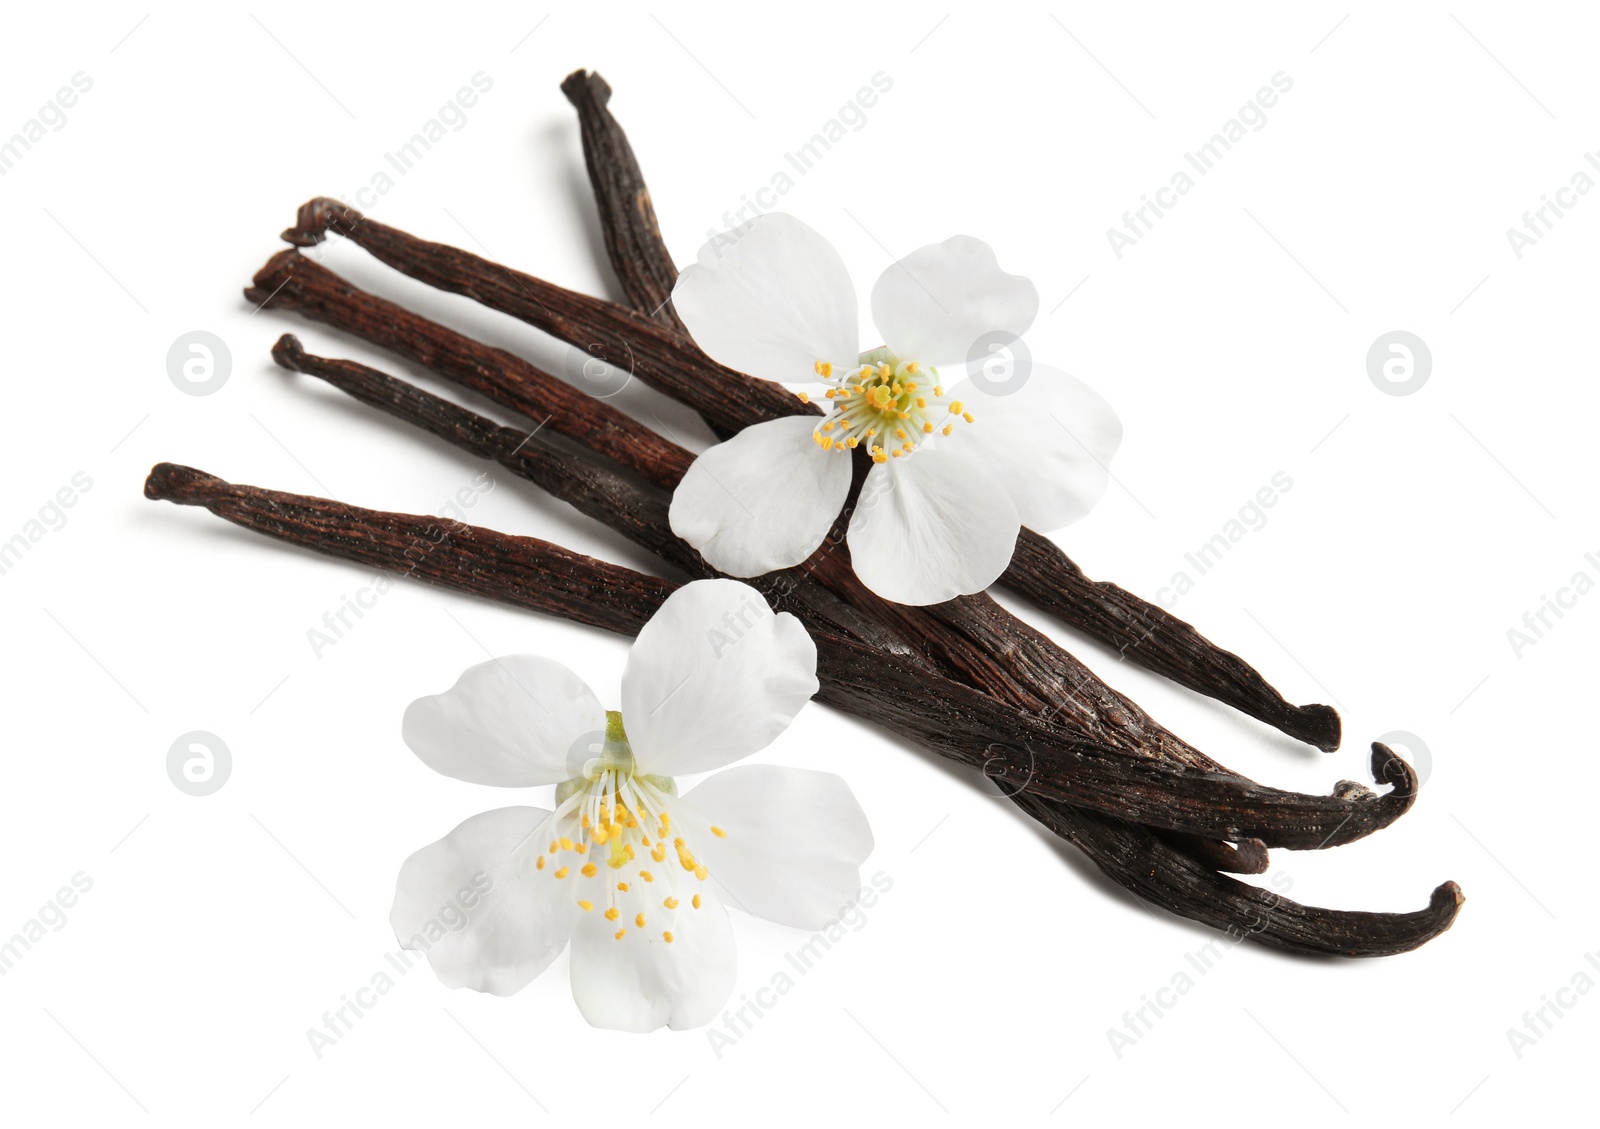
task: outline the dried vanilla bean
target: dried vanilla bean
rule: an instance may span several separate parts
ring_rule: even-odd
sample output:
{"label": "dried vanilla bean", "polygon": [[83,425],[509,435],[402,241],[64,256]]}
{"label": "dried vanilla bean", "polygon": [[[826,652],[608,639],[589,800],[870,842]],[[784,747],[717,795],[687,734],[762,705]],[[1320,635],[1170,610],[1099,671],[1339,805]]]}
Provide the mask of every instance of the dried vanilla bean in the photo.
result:
{"label": "dried vanilla bean", "polygon": [[[333,501],[232,484],[188,467],[159,463],[146,481],[146,497],[205,507],[228,520],[277,539],[521,607],[628,634],[635,634],[676,585],[525,537],[513,537],[431,517],[364,510]],[[1451,882],[1436,888],[1427,910],[1403,914],[1327,910],[1301,906],[1274,893],[1231,880],[1168,846],[1145,827],[1045,802],[1044,796],[1029,789],[1015,792],[1012,799],[1081,848],[1112,878],[1173,912],[1222,928],[1241,939],[1303,951],[1352,956],[1386,955],[1411,950],[1438,935],[1453,922],[1462,897]],[[890,676],[893,691],[915,690],[921,676],[901,677],[885,670],[881,654],[841,636],[819,646],[824,701],[860,715],[886,721],[862,704]],[[939,725],[923,701],[890,715],[888,723],[911,722],[909,735],[926,742],[929,724]],[[1183,772],[1154,764],[1116,759],[1143,768]],[[1389,752],[1375,745],[1374,763]]]}

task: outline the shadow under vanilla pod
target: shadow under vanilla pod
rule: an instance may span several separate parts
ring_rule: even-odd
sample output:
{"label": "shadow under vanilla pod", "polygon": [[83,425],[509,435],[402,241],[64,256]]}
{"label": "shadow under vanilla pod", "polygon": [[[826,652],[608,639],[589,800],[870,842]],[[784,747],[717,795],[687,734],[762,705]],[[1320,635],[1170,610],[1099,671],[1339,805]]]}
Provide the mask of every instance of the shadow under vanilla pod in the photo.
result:
{"label": "shadow under vanilla pod", "polygon": [[[1241,776],[1167,730],[1052,641],[981,593],[917,608],[889,603],[866,588],[853,571],[842,524],[837,521],[820,549],[801,565],[748,583],[799,619],[818,646],[818,698],[993,778],[1017,808],[1084,851],[1102,871],[1146,901],[1253,941],[1301,952],[1373,957],[1413,950],[1453,924],[1463,897],[1452,881],[1439,886],[1423,909],[1398,914],[1313,908],[1227,875],[1266,871],[1268,848],[1323,849],[1372,834],[1405,813],[1416,800],[1417,774],[1383,745],[1373,744],[1370,769],[1386,793],[1344,780],[1326,797],[1273,789]],[[245,293],[263,308],[296,312],[416,363],[531,420],[524,429],[505,427],[365,365],[311,355],[290,335],[272,350],[279,365],[327,381],[356,399],[507,469],[618,531],[690,577],[716,577],[716,569],[671,531],[667,497],[694,461],[690,453],[630,417],[504,350],[491,348],[363,291],[293,249],[274,255]],[[284,239],[303,248],[337,233],[408,276],[510,314],[615,366],[695,409],[721,439],[760,422],[821,412],[780,386],[726,369],[699,351],[669,301],[678,273],[664,247],[637,160],[606,104],[611,91],[597,75],[578,71],[562,85],[577,111],[609,256],[628,305],[583,296],[452,247],[415,238],[329,199],[308,201]],[[637,633],[678,585],[533,539],[465,525],[441,531],[436,518],[366,510],[329,500],[231,484],[198,470],[164,462],[147,479],[146,496],[201,507],[268,536],[372,567],[408,570],[413,578],[626,634]],[[1090,581],[1050,540],[1025,526],[999,583],[1134,661],[1329,752],[1340,745],[1339,717],[1328,705],[1291,705],[1242,659],[1217,647],[1180,619],[1110,583]],[[852,510],[871,462],[858,450],[844,512]],[[407,548],[419,537],[435,545],[419,563],[407,564]]]}

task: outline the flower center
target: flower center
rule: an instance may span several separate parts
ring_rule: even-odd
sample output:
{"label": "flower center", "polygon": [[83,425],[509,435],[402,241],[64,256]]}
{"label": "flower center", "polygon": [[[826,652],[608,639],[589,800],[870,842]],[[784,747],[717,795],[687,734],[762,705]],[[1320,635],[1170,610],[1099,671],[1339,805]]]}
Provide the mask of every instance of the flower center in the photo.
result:
{"label": "flower center", "polygon": [[[571,894],[582,912],[599,912],[616,927],[615,940],[641,936],[672,943],[678,913],[700,909],[704,900],[696,887],[710,876],[708,870],[695,856],[682,829],[674,826],[668,804],[677,791],[673,778],[639,773],[619,713],[608,710],[605,741],[600,755],[584,764],[582,774],[559,785],[547,850],[534,860],[538,878],[571,883]],[[714,825],[709,832],[721,838],[726,833]]]}
{"label": "flower center", "polygon": [[[814,364],[816,375],[830,386],[825,395],[833,408],[812,434],[814,441],[825,450],[851,450],[863,445],[877,464],[907,455],[936,431],[949,437],[957,420],[971,423],[974,419],[961,402],[947,399],[936,369],[898,358],[884,347],[861,354],[857,368],[839,371],[831,363],[819,360]],[[801,400],[809,403],[809,397],[802,392]]]}

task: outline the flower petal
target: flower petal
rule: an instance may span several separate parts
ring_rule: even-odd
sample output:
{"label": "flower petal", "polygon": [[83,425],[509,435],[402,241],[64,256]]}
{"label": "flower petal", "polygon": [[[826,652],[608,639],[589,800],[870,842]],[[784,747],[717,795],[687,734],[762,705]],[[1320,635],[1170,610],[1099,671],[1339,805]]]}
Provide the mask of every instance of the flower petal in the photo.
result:
{"label": "flower petal", "polygon": [[675,490],[668,515],[673,532],[698,550],[715,569],[733,576],[753,576],[801,564],[820,546],[848,495],[851,477],[850,457],[844,450],[825,451],[810,438],[818,420],[810,416],[793,416],[754,425],[699,455]]}
{"label": "flower petal", "polygon": [[414,700],[406,710],[402,728],[403,738],[422,761],[439,773],[473,783],[497,786],[529,786],[557,783],[570,777],[568,754],[576,742],[606,727],[604,710],[586,683],[564,665],[540,656],[515,655],[496,658],[467,669],[448,692]]}
{"label": "flower petal", "polygon": [[1033,363],[1024,380],[1008,395],[992,395],[982,392],[971,380],[962,381],[949,394],[965,403],[977,422],[960,433],[963,445],[970,443],[981,452],[981,460],[1010,495],[1023,524],[1041,533],[1059,529],[1084,517],[1104,495],[1109,478],[1108,466],[1120,443],[1123,428],[1113,409],[1095,390],[1063,370]]}
{"label": "flower petal", "polygon": [[736,581],[719,579],[692,582],[671,595],[640,632],[632,647],[622,679],[622,717],[640,771],[670,776],[710,771],[762,749],[787,727],[800,709],[817,691],[815,644],[797,619],[788,613],[774,614],[756,589]]}
{"label": "flower petal", "polygon": [[827,240],[795,217],[782,213],[768,213],[714,239],[701,249],[697,262],[681,272],[672,294],[673,305],[700,348],[718,362],[745,373],[778,381],[815,382],[817,360],[848,367],[860,351],[857,297],[842,259]]}
{"label": "flower petal", "polygon": [[403,949],[423,950],[440,981],[451,988],[465,987],[502,996],[514,994],[546,969],[570,939],[578,906],[555,881],[537,879],[532,860],[552,812],[532,807],[508,807],[472,816],[438,841],[412,854],[401,867],[390,922]]}
{"label": "flower petal", "polygon": [[[678,1030],[704,1025],[716,1016],[733,990],[738,955],[727,913],[708,886],[690,879],[688,883],[700,893],[700,906],[694,907],[690,890],[681,890],[674,909],[665,908],[662,882],[631,882],[629,891],[614,893],[618,919],[608,920],[597,903],[594,911],[581,914],[573,936],[571,980],[574,999],[585,1019],[593,1026],[644,1033],[665,1025]],[[637,914],[644,914],[645,925],[639,927]]]}
{"label": "flower petal", "polygon": [[696,856],[738,909],[785,925],[814,930],[837,918],[860,890],[860,866],[873,849],[873,837],[865,815],[845,781],[833,773],[768,765],[738,766],[705,779],[674,807],[706,829],[692,839]]}
{"label": "flower petal", "polygon": [[935,365],[964,363],[977,342],[986,335],[996,331],[1020,337],[1032,324],[1038,310],[1038,293],[1029,279],[1002,272],[992,248],[978,239],[957,235],[941,243],[921,247],[885,270],[872,290],[872,317],[887,347],[900,358]]}
{"label": "flower petal", "polygon": [[869,472],[846,537],[857,575],[870,589],[887,600],[909,605],[932,604],[984,590],[1000,576],[1011,560],[1021,523],[1008,494],[980,462],[961,449],[961,435],[949,447],[920,447],[905,458],[877,465]]}

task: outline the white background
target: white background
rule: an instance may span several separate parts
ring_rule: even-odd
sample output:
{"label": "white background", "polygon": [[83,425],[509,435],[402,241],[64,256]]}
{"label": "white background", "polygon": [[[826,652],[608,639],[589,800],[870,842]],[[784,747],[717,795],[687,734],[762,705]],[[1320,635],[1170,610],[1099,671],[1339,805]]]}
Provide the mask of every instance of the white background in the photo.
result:
{"label": "white background", "polygon": [[[1593,510],[1594,262],[1600,195],[1585,197],[1519,260],[1505,237],[1598,147],[1594,22],[1573,6],[1176,7],[666,6],[345,8],[322,4],[14,8],[6,18],[0,135],[9,135],[80,70],[94,86],[1,180],[7,399],[0,541],[18,532],[79,471],[93,486],[1,581],[8,734],[0,815],[0,935],[10,936],[80,870],[94,886],[0,981],[0,1057],[8,1122],[274,1124],[768,1120],[1272,1121],[1505,1121],[1581,1099],[1600,1026],[1600,992],[1586,995],[1519,1059],[1506,1034],[1585,967],[1600,938],[1592,896],[1593,694],[1600,595],[1589,594],[1518,656],[1506,635],[1600,550]],[[1351,909],[1414,910],[1447,877],[1468,895],[1457,927],[1418,953],[1377,962],[1299,959],[1238,945],[1120,1058],[1106,1035],[1218,934],[1144,908],[973,780],[882,733],[813,705],[763,758],[846,774],[871,818],[889,894],[720,1059],[702,1031],[638,1037],[589,1029],[570,1002],[565,958],[516,998],[478,997],[415,971],[319,1060],[305,1037],[396,948],[386,919],[398,863],[472,813],[528,801],[433,775],[400,742],[401,710],[492,651],[557,654],[613,700],[626,640],[405,583],[318,658],[306,632],[372,578],[366,571],[272,544],[203,513],[141,499],[147,468],[173,459],[240,481],[410,512],[435,512],[482,467],[270,364],[266,350],[287,329],[316,351],[417,374],[342,337],[239,296],[305,198],[352,194],[477,71],[494,81],[467,119],[368,210],[382,220],[591,292],[612,295],[562,76],[582,65],[605,74],[680,263],[879,70],[894,86],[781,203],[834,240],[864,291],[892,257],[960,231],[983,237],[1042,293],[1032,352],[1095,384],[1127,427],[1106,502],[1060,540],[1087,571],[1151,597],[1280,470],[1294,487],[1173,610],[1256,665],[1291,698],[1341,706],[1346,747],[1326,757],[1136,669],[1058,625],[1026,612],[1181,735],[1260,780],[1316,792],[1366,774],[1367,742],[1394,729],[1418,734],[1432,762],[1416,809],[1391,829],[1338,851],[1273,855],[1296,900]],[[1105,233],[1281,70],[1294,89],[1121,260]],[[620,539],[500,472],[470,519],[650,568]],[[520,325],[434,294],[335,244],[324,261],[361,283],[561,371],[565,350]],[[1402,398],[1375,389],[1364,360],[1375,337],[1398,328],[1421,335],[1434,357],[1427,386]],[[235,764],[221,791],[196,799],[167,779],[168,745],[195,728],[221,735]],[[167,379],[167,347],[196,328],[228,343],[234,371],[216,395],[186,396]],[[739,995],[768,984],[804,935],[739,916]],[[662,411],[653,393],[631,386],[617,402]]]}

